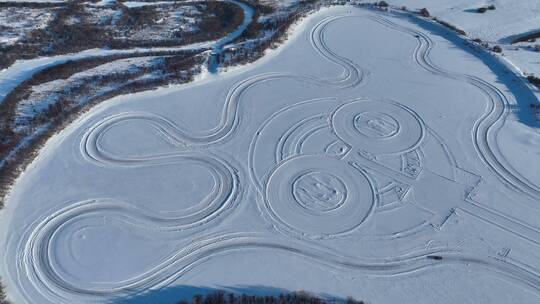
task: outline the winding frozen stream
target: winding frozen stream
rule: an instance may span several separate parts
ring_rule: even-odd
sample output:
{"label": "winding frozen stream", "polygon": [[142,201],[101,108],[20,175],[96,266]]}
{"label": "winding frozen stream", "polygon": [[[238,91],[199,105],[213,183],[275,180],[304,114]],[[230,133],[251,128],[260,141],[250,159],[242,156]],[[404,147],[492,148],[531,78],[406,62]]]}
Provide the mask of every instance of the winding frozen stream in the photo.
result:
{"label": "winding frozen stream", "polygon": [[61,55],[49,57],[43,57],[27,60],[19,60],[9,67],[0,71],[0,102],[4,99],[6,95],[22,82],[30,78],[36,73],[49,67],[61,64],[71,60],[76,60],[90,57],[116,55],[121,54],[129,54],[162,51],[182,51],[211,49],[215,53],[219,53],[224,46],[240,36],[251,22],[253,17],[253,9],[244,3],[232,0],[222,0],[228,2],[233,3],[241,7],[244,13],[244,18],[241,25],[236,29],[224,37],[213,41],[201,42],[191,44],[177,47],[136,48],[126,50],[104,49],[94,49],[82,51],[77,53]]}

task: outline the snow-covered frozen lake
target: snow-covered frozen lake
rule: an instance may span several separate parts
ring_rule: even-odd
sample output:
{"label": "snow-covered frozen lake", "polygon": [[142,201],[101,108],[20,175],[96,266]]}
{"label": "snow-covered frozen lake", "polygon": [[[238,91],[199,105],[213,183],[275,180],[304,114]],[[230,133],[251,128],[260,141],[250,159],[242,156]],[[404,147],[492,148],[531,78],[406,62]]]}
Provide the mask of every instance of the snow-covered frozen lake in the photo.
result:
{"label": "snow-covered frozen lake", "polygon": [[[329,296],[350,296],[373,303],[538,303],[540,296],[540,161],[540,137],[527,107],[535,95],[494,57],[464,44],[461,39],[430,22],[352,7],[324,9],[301,22],[287,43],[257,63],[187,85],[115,98],[105,102],[52,138],[15,184],[4,211],[0,236],[4,252],[0,273],[16,303],[126,303],[175,303],[166,288],[179,288],[188,299],[197,288],[228,288],[245,292],[265,290],[305,290]],[[152,298],[139,293],[152,291]]]}

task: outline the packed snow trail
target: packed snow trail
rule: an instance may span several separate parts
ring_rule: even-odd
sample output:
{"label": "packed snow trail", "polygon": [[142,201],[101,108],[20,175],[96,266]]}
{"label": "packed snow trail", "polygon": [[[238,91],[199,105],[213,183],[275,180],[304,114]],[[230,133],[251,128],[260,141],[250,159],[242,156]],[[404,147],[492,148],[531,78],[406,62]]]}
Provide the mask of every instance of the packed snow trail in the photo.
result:
{"label": "packed snow trail", "polygon": [[[114,298],[132,295],[134,291],[143,291],[168,286],[202,261],[225,252],[250,249],[283,251],[289,254],[309,259],[322,265],[350,270],[363,274],[373,274],[391,277],[423,271],[436,267],[459,264],[478,267],[527,286],[540,294],[540,276],[522,267],[518,264],[492,257],[478,257],[446,249],[433,249],[428,251],[416,252],[405,255],[379,259],[342,256],[330,251],[300,243],[280,240],[274,236],[270,237],[258,235],[254,233],[241,233],[224,235],[200,241],[170,257],[149,271],[129,280],[115,284],[95,282],[84,288],[72,284],[57,274],[49,259],[50,246],[54,245],[54,232],[66,222],[88,214],[77,210],[79,206],[75,205],[58,211],[58,218],[53,218],[42,226],[32,238],[22,256],[22,264],[33,265],[28,277],[39,290],[45,298],[55,303],[93,302],[104,296]],[[134,225],[144,225],[149,229],[161,229],[160,223],[157,228],[153,228],[156,224],[151,217],[140,218],[138,214],[127,214],[123,211],[117,215]],[[100,205],[118,208],[118,202],[99,200],[90,202],[85,202],[85,206]],[[102,210],[98,207],[90,212]],[[31,294],[27,300],[32,301]],[[429,258],[434,256],[438,259]]]}
{"label": "packed snow trail", "polygon": [[120,122],[135,120],[144,121],[159,128],[176,146],[190,148],[194,146],[209,145],[232,137],[234,130],[238,127],[241,110],[240,104],[245,93],[258,85],[274,80],[290,79],[318,86],[328,86],[346,89],[356,87],[367,80],[369,72],[346,58],[340,56],[330,49],[324,41],[324,33],[328,24],[336,20],[352,17],[347,15],[326,18],[311,31],[311,44],[323,58],[340,67],[343,71],[338,77],[321,79],[307,75],[298,75],[290,73],[269,73],[252,76],[233,85],[228,91],[219,123],[211,129],[203,131],[188,131],[184,130],[166,118],[150,113],[124,113],[106,119],[98,124],[87,133],[81,147],[83,154],[88,155],[89,159],[100,161],[98,139],[100,134],[105,130]]}
{"label": "packed snow trail", "polygon": [[483,162],[508,185],[515,189],[529,195],[532,199],[540,200],[540,188],[529,181],[510,166],[499,150],[496,139],[499,131],[505,119],[509,114],[507,109],[510,103],[504,93],[491,84],[477,77],[468,75],[455,73],[442,68],[433,63],[430,57],[430,53],[433,48],[434,44],[431,38],[424,33],[401,26],[397,25],[385,18],[379,16],[375,16],[371,18],[379,23],[393,29],[407,33],[417,38],[419,45],[415,50],[414,57],[419,66],[432,73],[468,83],[477,88],[485,95],[488,102],[487,107],[485,112],[476,122],[472,132],[473,141],[476,149]]}

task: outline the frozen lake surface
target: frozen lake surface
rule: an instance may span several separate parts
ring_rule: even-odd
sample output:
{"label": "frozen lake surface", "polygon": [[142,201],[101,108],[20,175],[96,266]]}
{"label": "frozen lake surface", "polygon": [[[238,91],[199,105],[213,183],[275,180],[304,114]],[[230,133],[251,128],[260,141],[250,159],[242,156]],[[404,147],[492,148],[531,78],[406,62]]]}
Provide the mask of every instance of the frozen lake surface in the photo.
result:
{"label": "frozen lake surface", "polygon": [[[303,21],[286,44],[257,63],[186,85],[119,97],[105,102],[52,138],[13,187],[2,219],[1,240],[5,250],[0,272],[9,293],[19,303],[124,303],[125,298],[133,302],[175,303],[164,290],[177,287],[187,299],[199,288],[221,288],[254,292],[267,289],[304,290],[331,296],[351,296],[374,303],[537,303],[540,296],[540,161],[540,140],[534,128],[537,124],[526,110],[535,95],[494,57],[466,44],[453,34],[426,21],[351,7],[324,9]],[[140,293],[151,292],[151,298]]]}

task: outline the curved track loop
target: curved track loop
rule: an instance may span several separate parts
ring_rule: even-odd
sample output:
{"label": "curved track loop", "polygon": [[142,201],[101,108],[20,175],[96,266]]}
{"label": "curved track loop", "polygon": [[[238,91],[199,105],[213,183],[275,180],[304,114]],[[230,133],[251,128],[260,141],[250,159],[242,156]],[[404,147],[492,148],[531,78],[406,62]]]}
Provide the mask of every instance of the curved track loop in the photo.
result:
{"label": "curved track loop", "polygon": [[[415,149],[423,140],[425,136],[425,125],[423,121],[417,113],[401,104],[390,100],[379,100],[375,101],[364,99],[359,99],[340,107],[332,114],[331,123],[333,131],[339,138],[348,144],[368,153],[380,155],[385,154],[391,154],[404,153]],[[374,126],[370,124],[377,120],[378,124]]]}
{"label": "curved track loop", "polygon": [[430,53],[434,46],[434,42],[427,34],[396,24],[385,18],[380,16],[372,16],[370,19],[389,28],[412,35],[420,42],[414,52],[414,58],[420,67],[431,73],[459,81],[465,82],[479,89],[486,97],[488,101],[486,110],[480,118],[474,123],[472,134],[474,146],[478,154],[484,163],[506,184],[512,188],[522,192],[534,199],[540,199],[540,188],[528,180],[511,167],[506,161],[496,144],[496,138],[499,130],[508,114],[505,110],[510,103],[505,94],[496,87],[489,83],[477,77],[465,74],[460,74],[449,71],[440,67],[433,63],[430,57]]}
{"label": "curved track loop", "polygon": [[[270,115],[260,126],[257,130],[250,144],[249,150],[248,163],[249,172],[251,181],[255,185],[258,192],[262,195],[264,186],[271,172],[257,172],[255,164],[256,148],[261,139],[261,135],[264,133],[265,129],[272,125],[277,118],[289,111],[296,110],[303,106],[311,104],[336,102],[339,99],[335,97],[323,97],[295,103],[295,104],[287,106]],[[307,121],[317,121],[321,119],[326,119],[327,116],[331,115],[331,111],[327,113],[319,113],[315,115],[304,119],[290,127],[279,139],[273,156],[274,162],[273,166],[286,158],[291,156],[283,154],[284,147],[288,139],[295,130],[299,128]]]}
{"label": "curved track loop", "polygon": [[[459,265],[476,266],[502,276],[506,279],[512,279],[536,293],[540,293],[540,277],[512,262],[491,257],[481,258],[446,249],[437,249],[384,258],[355,258],[339,255],[329,250],[289,241],[284,242],[276,238],[255,234],[245,233],[229,234],[207,239],[193,244],[171,256],[155,267],[131,279],[115,284],[95,283],[85,288],[75,285],[61,277],[50,262],[50,249],[49,244],[62,223],[83,215],[76,207],[56,213],[39,226],[39,233],[27,244],[28,254],[21,255],[21,263],[34,286],[39,288],[41,295],[56,303],[93,302],[103,301],[103,296],[116,298],[167,286],[182,276],[197,265],[211,257],[233,251],[251,249],[262,249],[279,251],[309,259],[326,266],[373,275],[393,276],[421,271],[433,267],[448,265]],[[135,219],[138,223],[147,225],[151,222],[150,218],[139,217]],[[110,202],[103,201],[94,202],[106,206]],[[429,257],[434,255],[438,256],[437,260]]]}
{"label": "curved track loop", "polygon": [[375,200],[375,190],[372,182],[367,175],[339,159],[327,156],[302,155],[293,157],[281,163],[271,173],[265,189],[264,206],[269,214],[282,228],[285,232],[299,235],[303,238],[314,238],[319,239],[328,238],[349,233],[359,227],[374,210]]}
{"label": "curved track loop", "polygon": [[220,119],[217,125],[211,129],[202,131],[185,130],[162,116],[149,113],[123,113],[106,119],[99,123],[99,127],[89,131],[85,138],[100,136],[99,134],[91,134],[97,130],[105,129],[122,120],[139,120],[147,122],[165,131],[177,145],[185,147],[210,145],[230,137],[239,124],[240,103],[244,94],[252,88],[267,81],[289,79],[324,87],[333,87],[343,89],[355,87],[364,81],[368,73],[352,61],[333,52],[324,41],[324,34],[329,24],[337,20],[355,16],[342,15],[327,18],[323,20],[314,27],[310,34],[311,44],[322,57],[337,65],[343,70],[337,78],[331,79],[324,79],[306,75],[297,75],[289,73],[268,73],[256,75],[243,80],[235,84],[229,89],[221,115]]}
{"label": "curved track loop", "polygon": [[364,70],[351,60],[339,55],[331,50],[326,43],[324,37],[329,24],[337,20],[345,18],[356,18],[359,16],[349,15],[339,15],[337,16],[329,17],[323,20],[316,25],[311,32],[310,37],[311,43],[314,48],[322,57],[339,66],[343,69],[342,76],[336,81],[329,80],[323,81],[329,84],[333,84],[343,88],[349,87],[357,85],[368,75],[368,71]]}
{"label": "curved track loop", "polygon": [[[142,116],[136,112],[121,117],[115,116],[95,125],[93,129],[85,134],[80,146],[81,152],[86,159],[105,167],[133,167],[156,166],[171,164],[177,164],[194,163],[206,168],[211,175],[214,182],[211,191],[186,214],[186,210],[174,212],[177,216],[172,219],[177,227],[189,228],[215,217],[224,209],[229,207],[240,193],[239,178],[237,170],[229,163],[208,152],[196,151],[176,151],[168,153],[140,156],[119,156],[109,152],[100,145],[100,138],[117,123],[126,120],[126,116],[135,119]],[[174,135],[171,130],[170,122],[144,114],[144,117],[152,117],[152,126],[158,130],[164,137],[171,139]],[[82,204],[81,208],[91,212]],[[130,209],[125,211],[129,213]],[[170,210],[167,214],[171,214]]]}

